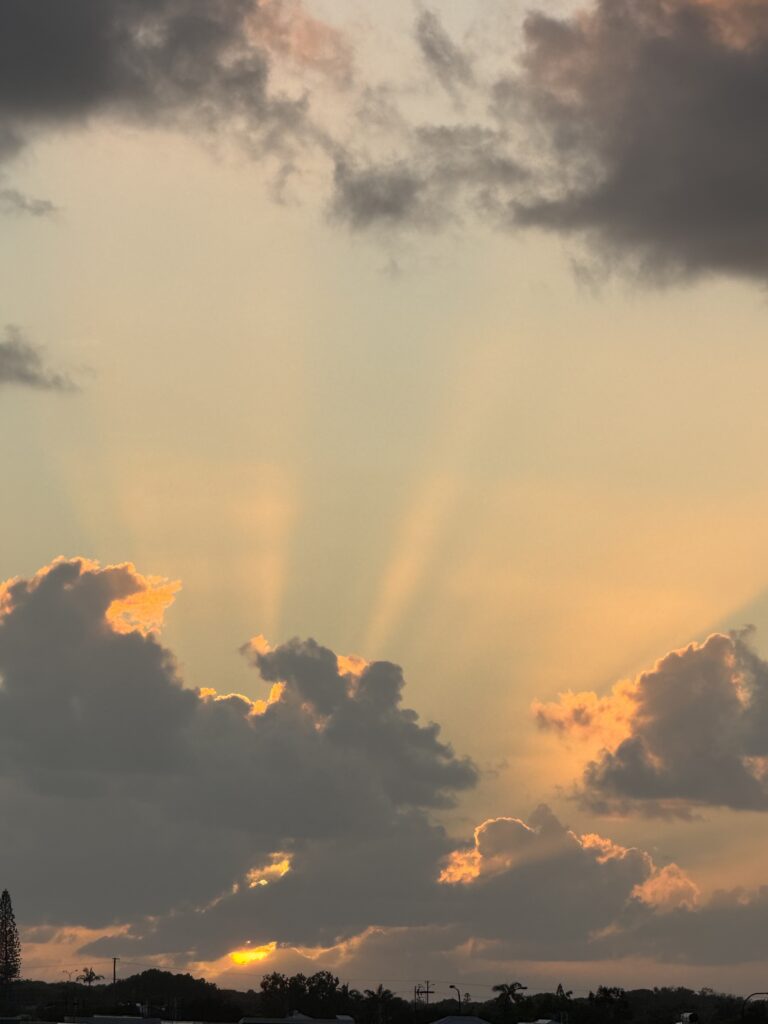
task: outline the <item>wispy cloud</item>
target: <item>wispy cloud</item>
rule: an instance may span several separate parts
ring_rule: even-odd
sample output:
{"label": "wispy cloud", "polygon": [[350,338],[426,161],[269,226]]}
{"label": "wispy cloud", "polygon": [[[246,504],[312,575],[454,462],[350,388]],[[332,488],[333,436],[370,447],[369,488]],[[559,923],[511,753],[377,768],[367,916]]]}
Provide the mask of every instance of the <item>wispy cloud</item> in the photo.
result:
{"label": "wispy cloud", "polygon": [[0,340],[0,385],[18,386],[36,389],[63,392],[71,392],[77,390],[77,386],[67,374],[53,370],[46,365],[41,350],[26,339],[18,327],[9,324],[5,329],[3,340]]}
{"label": "wispy cloud", "polygon": [[56,212],[56,206],[49,200],[31,197],[14,188],[2,188],[0,192],[0,211],[9,214],[26,214],[37,217],[49,216]]}

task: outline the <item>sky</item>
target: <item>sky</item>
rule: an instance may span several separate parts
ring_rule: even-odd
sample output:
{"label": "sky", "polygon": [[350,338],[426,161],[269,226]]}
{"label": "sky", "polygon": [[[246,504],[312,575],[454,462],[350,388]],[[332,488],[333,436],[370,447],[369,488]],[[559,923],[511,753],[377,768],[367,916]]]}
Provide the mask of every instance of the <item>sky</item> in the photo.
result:
{"label": "sky", "polygon": [[0,886],[9,888],[22,932],[25,976],[57,979],[74,966],[184,969],[237,988],[256,986],[263,972],[330,970],[359,987],[381,983],[407,996],[425,978],[488,998],[493,984],[519,980],[535,989],[681,984],[747,992],[764,986],[768,926],[768,485],[763,481],[768,257],[768,7],[760,0],[483,0],[370,0],[4,0],[0,8],[0,444],[4,501],[0,549]]}

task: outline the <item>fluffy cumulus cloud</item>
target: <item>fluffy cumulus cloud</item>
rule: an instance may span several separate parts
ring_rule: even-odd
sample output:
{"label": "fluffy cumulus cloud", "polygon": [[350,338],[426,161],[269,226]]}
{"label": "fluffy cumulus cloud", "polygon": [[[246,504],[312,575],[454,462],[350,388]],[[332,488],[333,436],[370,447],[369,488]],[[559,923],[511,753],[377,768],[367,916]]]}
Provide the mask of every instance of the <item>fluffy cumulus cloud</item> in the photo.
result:
{"label": "fluffy cumulus cloud", "polygon": [[548,141],[556,174],[540,176],[530,196],[514,204],[518,223],[564,232],[585,232],[609,256],[622,255],[651,276],[689,275],[716,272],[765,278],[768,271],[768,186],[765,171],[768,141],[763,114],[768,88],[768,16],[765,5],[748,0],[599,0],[564,18],[539,9],[526,20],[523,76],[495,84],[498,105],[516,112],[524,102],[531,122],[540,125]]}
{"label": "fluffy cumulus cloud", "polygon": [[[492,971],[511,959],[599,960],[645,950],[665,921],[689,942],[682,954],[692,959],[713,955],[695,937],[699,914],[765,922],[764,895],[722,894],[704,903],[695,882],[677,864],[656,864],[647,852],[618,845],[602,835],[574,833],[542,805],[526,821],[509,815],[479,825],[469,844],[451,836],[439,822],[440,811],[477,783],[477,769],[402,703],[402,670],[390,663],[338,656],[312,640],[294,640],[273,649],[259,636],[242,648],[266,686],[259,701],[212,687],[194,691],[184,686],[173,656],[159,641],[157,631],[180,586],[172,581],[142,575],[130,564],[105,567],[76,558],[56,561],[31,578],[9,580],[0,590],[0,808],[10,827],[0,853],[0,874],[33,941],[71,942],[72,934],[83,935],[79,956],[116,955],[170,965],[229,965],[232,951],[251,950],[280,964],[322,964],[348,970],[383,961],[405,967],[409,949],[419,949],[422,963],[459,965],[471,946],[475,969]],[[742,643],[719,637],[706,647],[712,661],[722,661],[724,645]],[[52,834],[73,839],[51,846]]]}
{"label": "fluffy cumulus cloud", "polygon": [[[387,835],[419,833],[440,851],[442,839],[426,822],[425,808],[448,805],[456,793],[474,784],[477,771],[440,740],[436,726],[421,725],[414,713],[400,707],[401,675],[395,666],[374,663],[356,675],[339,673],[334,655],[312,642],[293,642],[272,652],[252,654],[266,679],[281,678],[266,701],[255,703],[240,695],[183,689],[172,657],[151,631],[175,592],[171,584],[138,575],[129,565],[105,569],[79,560],[57,562],[30,580],[12,581],[3,588],[0,627],[0,765],[3,799],[17,838],[0,853],[0,870],[13,882],[27,919],[96,926],[132,915],[207,904],[278,851],[298,849],[305,842],[320,844],[371,841]],[[42,831],[62,829],[79,840],[51,861]]]}
{"label": "fluffy cumulus cloud", "polygon": [[566,738],[599,739],[603,749],[584,768],[579,791],[582,801],[597,811],[623,812],[639,809],[647,813],[690,815],[699,807],[714,806],[755,810],[768,810],[768,665],[750,648],[748,633],[711,635],[705,642],[671,652],[631,682],[619,682],[608,696],[600,698],[594,693],[562,694],[557,702],[534,704],[534,712],[540,726]]}

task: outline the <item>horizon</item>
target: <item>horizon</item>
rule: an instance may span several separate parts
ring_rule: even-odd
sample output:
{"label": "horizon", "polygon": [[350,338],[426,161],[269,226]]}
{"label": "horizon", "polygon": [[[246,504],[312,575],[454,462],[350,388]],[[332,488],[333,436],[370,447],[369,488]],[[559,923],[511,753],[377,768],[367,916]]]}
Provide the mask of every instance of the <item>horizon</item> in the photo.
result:
{"label": "horizon", "polygon": [[[236,988],[185,972],[153,967],[147,967],[140,971],[113,979],[105,975],[97,975],[90,985],[81,975],[74,980],[67,977],[50,979],[20,977],[17,982],[83,990],[90,994],[95,989],[107,989],[142,979],[149,974],[166,974],[171,978],[205,982],[222,992],[230,991],[245,995],[251,993],[260,996],[260,985],[251,984],[246,988]],[[439,985],[448,993],[453,986],[451,982],[420,978],[408,979],[393,979],[379,978],[377,983],[393,996],[418,1008],[419,1013],[427,1015],[430,1008],[458,1002],[456,994],[440,994],[442,989],[430,989],[429,1000],[423,995],[423,986]],[[662,994],[686,992],[694,997],[706,999],[724,997],[743,1001],[744,996],[737,993],[722,992],[708,987],[696,990],[680,986],[626,989],[615,987],[630,997],[633,993],[646,992]],[[464,983],[489,991],[475,999],[468,991],[462,993],[462,1006],[479,1007],[490,1004],[501,1005],[504,996],[497,991],[501,986],[468,980]],[[532,989],[524,984],[516,997],[519,1006],[543,996],[555,996],[556,989],[564,987],[559,983],[548,988]],[[570,1001],[590,1002],[599,990],[611,987],[599,984],[580,991],[568,989],[563,997]],[[375,989],[350,984],[351,979],[333,976],[341,988],[348,988],[351,994],[362,999]],[[295,1009],[279,1016],[287,1019],[301,1012]],[[410,985],[412,988],[390,988],[389,985]],[[267,980],[272,972],[266,972],[260,976],[262,980]],[[422,988],[419,999],[414,998],[414,993]],[[471,1015],[462,1010],[458,1015],[463,1016]],[[264,1018],[276,1015],[262,1014]],[[285,975],[286,980],[290,981],[292,977]],[[74,974],[74,970],[62,973]],[[750,995],[766,995],[761,992]],[[361,983],[367,979],[356,979]]]}

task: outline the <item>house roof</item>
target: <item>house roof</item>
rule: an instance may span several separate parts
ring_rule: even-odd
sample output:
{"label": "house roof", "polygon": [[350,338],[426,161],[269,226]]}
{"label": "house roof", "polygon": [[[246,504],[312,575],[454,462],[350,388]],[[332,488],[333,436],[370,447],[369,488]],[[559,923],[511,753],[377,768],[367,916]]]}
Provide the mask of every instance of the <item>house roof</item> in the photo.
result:
{"label": "house roof", "polygon": [[439,1019],[433,1024],[488,1024],[488,1022],[483,1019],[476,1016],[468,1015],[450,1015]]}

